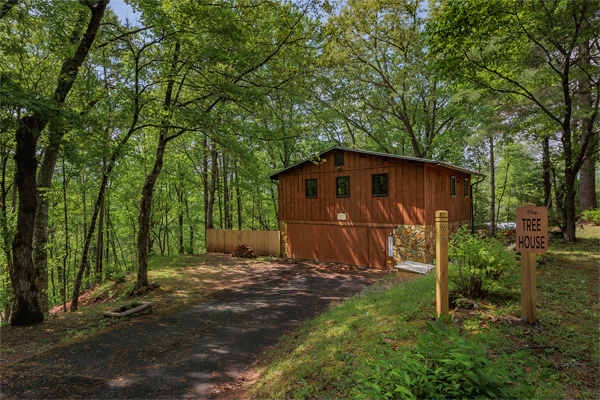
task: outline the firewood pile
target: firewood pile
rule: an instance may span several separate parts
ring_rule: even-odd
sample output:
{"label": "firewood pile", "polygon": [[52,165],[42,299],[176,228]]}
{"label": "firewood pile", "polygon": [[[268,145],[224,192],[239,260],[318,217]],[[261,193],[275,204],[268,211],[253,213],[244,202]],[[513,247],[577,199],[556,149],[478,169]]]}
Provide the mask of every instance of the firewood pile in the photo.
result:
{"label": "firewood pile", "polygon": [[252,248],[244,244],[243,244],[236,246],[236,247],[232,255],[232,256],[242,258],[257,258],[257,256],[255,252],[254,252]]}

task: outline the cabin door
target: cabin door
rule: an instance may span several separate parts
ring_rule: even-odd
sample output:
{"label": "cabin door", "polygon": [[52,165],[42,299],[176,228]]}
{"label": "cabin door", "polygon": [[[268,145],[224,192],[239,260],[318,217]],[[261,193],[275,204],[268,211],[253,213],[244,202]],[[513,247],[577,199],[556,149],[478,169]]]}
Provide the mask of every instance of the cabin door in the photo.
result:
{"label": "cabin door", "polygon": [[393,258],[388,256],[388,238],[392,232],[392,228],[369,228],[369,266],[372,268],[387,270],[393,268]]}

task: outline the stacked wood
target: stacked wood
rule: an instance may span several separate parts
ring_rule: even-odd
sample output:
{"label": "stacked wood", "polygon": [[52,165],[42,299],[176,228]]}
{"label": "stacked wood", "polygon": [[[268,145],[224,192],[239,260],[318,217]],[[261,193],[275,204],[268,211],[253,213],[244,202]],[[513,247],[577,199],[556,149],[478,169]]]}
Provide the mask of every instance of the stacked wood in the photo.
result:
{"label": "stacked wood", "polygon": [[245,244],[243,244],[236,246],[236,247],[232,255],[232,256],[242,258],[257,258],[257,256],[253,249]]}

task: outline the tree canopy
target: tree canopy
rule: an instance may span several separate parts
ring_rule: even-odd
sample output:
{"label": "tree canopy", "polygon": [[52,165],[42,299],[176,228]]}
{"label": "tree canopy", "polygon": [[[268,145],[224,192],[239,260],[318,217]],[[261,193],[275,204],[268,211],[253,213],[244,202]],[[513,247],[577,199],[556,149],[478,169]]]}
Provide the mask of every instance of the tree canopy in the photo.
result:
{"label": "tree canopy", "polygon": [[147,263],[153,255],[194,254],[204,251],[205,229],[279,230],[277,187],[268,175],[335,145],[445,161],[489,175],[486,184],[472,182],[474,225],[513,220],[515,207],[526,201],[551,207],[552,222],[568,241],[576,240],[575,224],[579,211],[597,208],[598,111],[599,87],[598,0],[556,0],[348,1],[337,2],[257,0],[205,1],[129,0],[140,17],[134,24],[118,19],[107,0],[66,1],[12,0],[0,2],[0,308],[0,319],[19,325],[40,322],[52,307],[77,309],[80,291],[97,282],[136,272],[139,286],[148,285]]}

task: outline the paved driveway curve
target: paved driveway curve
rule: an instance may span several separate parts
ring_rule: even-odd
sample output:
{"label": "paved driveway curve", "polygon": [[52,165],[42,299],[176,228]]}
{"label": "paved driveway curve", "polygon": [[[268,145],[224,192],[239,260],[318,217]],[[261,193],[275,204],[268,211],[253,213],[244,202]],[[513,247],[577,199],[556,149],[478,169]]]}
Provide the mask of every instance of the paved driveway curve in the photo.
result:
{"label": "paved driveway curve", "polygon": [[331,303],[350,297],[384,275],[382,271],[364,270],[338,273],[301,264],[278,261],[270,269],[257,275],[251,280],[212,294],[186,309],[174,313],[137,322],[133,320],[121,328],[100,334],[89,339],[58,348],[4,369],[2,373],[1,398],[100,398],[104,399],[139,398],[224,398],[223,386],[230,384],[269,346],[275,344],[281,335],[297,327],[301,321],[315,316]]}

